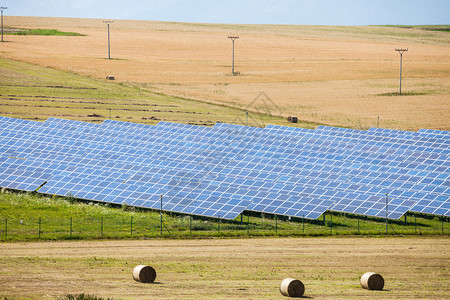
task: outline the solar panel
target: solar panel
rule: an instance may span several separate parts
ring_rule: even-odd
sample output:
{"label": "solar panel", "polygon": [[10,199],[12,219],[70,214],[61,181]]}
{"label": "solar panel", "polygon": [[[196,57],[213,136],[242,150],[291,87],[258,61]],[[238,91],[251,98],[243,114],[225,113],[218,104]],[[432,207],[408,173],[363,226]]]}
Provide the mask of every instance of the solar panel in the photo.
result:
{"label": "solar panel", "polygon": [[[52,118],[42,123],[2,117],[0,159],[0,186],[28,190],[36,188],[47,182],[38,192],[62,195],[70,194],[80,198],[159,209],[159,194],[165,194],[164,210],[224,218],[233,218],[244,210],[310,218],[315,219],[327,210],[332,210],[379,217],[384,217],[386,211],[384,195],[389,194],[388,217],[397,219],[408,210],[448,216],[449,182],[450,178],[447,141],[444,133],[426,132],[411,133],[399,131],[372,129],[365,131],[321,126],[314,130],[272,125],[262,128],[217,123],[213,128],[165,122],[161,122],[154,126],[107,120],[101,124],[96,124]],[[26,161],[27,165],[4,160],[12,157]]]}

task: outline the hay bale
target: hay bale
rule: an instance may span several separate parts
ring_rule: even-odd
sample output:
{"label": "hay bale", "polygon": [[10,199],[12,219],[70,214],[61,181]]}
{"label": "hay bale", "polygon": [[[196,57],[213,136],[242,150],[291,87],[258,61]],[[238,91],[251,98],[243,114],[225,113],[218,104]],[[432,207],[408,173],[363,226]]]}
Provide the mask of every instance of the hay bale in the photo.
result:
{"label": "hay bale", "polygon": [[384,286],[384,280],[382,276],[376,273],[370,272],[366,272],[368,273],[363,274],[360,281],[362,287],[369,290],[382,290]]}
{"label": "hay bale", "polygon": [[156,272],[154,268],[149,266],[143,265],[139,265],[134,268],[133,272],[133,276],[134,280],[135,280],[142,283],[153,283],[156,277]]}
{"label": "hay bale", "polygon": [[304,284],[299,280],[294,279],[290,278],[286,278],[281,282],[280,289],[281,294],[285,296],[292,297],[302,297],[304,293],[305,289]]}
{"label": "hay bale", "polygon": [[290,116],[287,118],[288,122],[292,123],[296,123],[298,122],[298,118],[295,116]]}

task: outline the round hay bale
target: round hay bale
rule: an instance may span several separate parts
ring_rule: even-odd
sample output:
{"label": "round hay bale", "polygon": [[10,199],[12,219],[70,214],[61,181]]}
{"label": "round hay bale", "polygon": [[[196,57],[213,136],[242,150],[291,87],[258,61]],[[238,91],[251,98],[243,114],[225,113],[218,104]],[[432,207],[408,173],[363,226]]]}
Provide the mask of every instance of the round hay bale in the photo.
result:
{"label": "round hay bale", "polygon": [[142,283],[153,283],[156,277],[156,272],[154,268],[149,266],[143,265],[139,265],[134,268],[133,272],[133,276],[134,280],[135,280]]}
{"label": "round hay bale", "polygon": [[302,297],[304,293],[305,289],[304,284],[299,280],[294,279],[290,278],[286,278],[281,282],[280,289],[281,294],[285,296],[292,297]]}
{"label": "round hay bale", "polygon": [[287,118],[288,122],[292,123],[296,123],[298,122],[298,118],[295,116],[290,116]]}
{"label": "round hay bale", "polygon": [[368,273],[363,274],[360,281],[362,287],[369,290],[382,290],[384,286],[384,281],[383,277],[379,274],[371,272],[366,272]]}

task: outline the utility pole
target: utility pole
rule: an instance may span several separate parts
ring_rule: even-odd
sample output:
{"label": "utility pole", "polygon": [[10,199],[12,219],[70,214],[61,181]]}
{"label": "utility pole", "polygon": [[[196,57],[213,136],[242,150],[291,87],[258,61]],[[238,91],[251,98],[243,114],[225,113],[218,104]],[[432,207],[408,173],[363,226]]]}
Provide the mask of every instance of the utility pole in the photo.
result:
{"label": "utility pole", "polygon": [[234,69],[234,43],[236,39],[239,39],[239,36],[228,36],[228,38],[232,40],[233,44],[232,57],[232,75],[234,75],[235,74]]}
{"label": "utility pole", "polygon": [[110,59],[110,24],[114,22],[115,21],[109,20],[105,20],[107,21],[102,21],[107,24],[108,32],[108,59]]}
{"label": "utility pole", "polygon": [[400,71],[399,88],[399,95],[401,95],[401,86],[402,70],[402,56],[404,52],[408,51],[408,49],[396,49],[394,50],[400,53]]}
{"label": "utility pole", "polygon": [[1,42],[4,42],[3,36],[4,34],[3,19],[3,10],[5,10],[8,8],[6,7],[0,7],[1,13]]}

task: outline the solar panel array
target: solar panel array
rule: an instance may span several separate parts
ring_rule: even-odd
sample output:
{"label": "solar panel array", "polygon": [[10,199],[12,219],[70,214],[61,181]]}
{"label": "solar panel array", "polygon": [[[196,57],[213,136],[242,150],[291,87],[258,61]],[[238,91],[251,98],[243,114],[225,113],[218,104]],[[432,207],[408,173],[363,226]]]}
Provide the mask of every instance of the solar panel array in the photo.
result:
{"label": "solar panel array", "polygon": [[108,120],[100,124],[52,118],[39,122],[0,117],[0,187],[64,196],[155,209],[159,209],[161,193],[163,197],[163,210],[218,218],[233,219],[245,210],[266,213],[315,219],[328,210],[385,218],[387,201],[388,218],[397,219],[408,211],[450,216],[450,173],[449,167],[450,135],[448,131],[428,130],[410,132],[373,128],[366,131],[320,126],[314,130],[272,125],[262,128],[218,123],[212,127],[206,127],[165,122],[160,122],[155,126]]}

